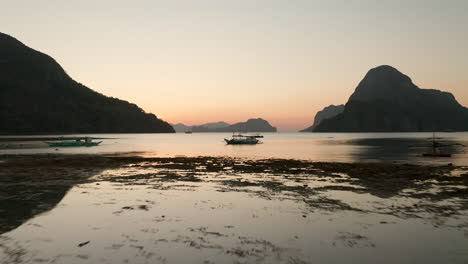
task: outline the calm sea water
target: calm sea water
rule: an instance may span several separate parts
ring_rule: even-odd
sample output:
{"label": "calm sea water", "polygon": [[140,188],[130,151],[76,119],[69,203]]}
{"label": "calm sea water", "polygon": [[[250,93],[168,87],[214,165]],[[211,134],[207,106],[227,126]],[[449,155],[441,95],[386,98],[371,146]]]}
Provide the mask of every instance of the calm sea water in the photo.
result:
{"label": "calm sea water", "polygon": [[[73,136],[89,136],[105,138],[100,146],[87,148],[51,148],[42,142],[35,142],[13,143],[0,142],[0,154],[65,153],[69,154],[138,152],[145,156],[173,156],[177,155],[196,156],[227,156],[251,158],[284,158],[342,162],[402,162],[439,164],[452,163],[460,165],[468,164],[468,148],[458,147],[443,148],[441,151],[454,154],[452,158],[423,158],[421,154],[432,150],[421,148],[409,148],[410,145],[420,145],[429,144],[433,133],[264,133],[263,144],[255,145],[234,146],[225,144],[222,138],[231,138],[231,133],[200,133],[188,134],[178,133],[176,134],[124,134],[72,135]],[[461,133],[437,133],[436,137],[447,143],[457,143],[468,145],[468,132]]]}
{"label": "calm sea water", "polygon": [[[198,263],[202,264],[225,263],[284,263],[288,264],[321,263],[431,263],[467,263],[468,220],[464,192],[466,184],[453,186],[453,182],[431,180],[410,182],[401,179],[384,181],[387,192],[378,191],[383,187],[380,182],[371,183],[343,174],[282,175],[263,173],[216,172],[161,168],[149,162],[114,168],[45,166],[8,167],[0,172],[0,263]],[[60,153],[74,154],[135,152],[145,156],[228,156],[250,158],[289,158],[322,161],[408,162],[412,163],[468,165],[468,157],[463,148],[450,148],[443,151],[455,154],[452,158],[422,158],[421,153],[429,150],[407,148],[411,145],[427,143],[433,133],[362,133],[354,134],[264,133],[263,144],[251,146],[231,146],[222,142],[232,134],[136,134],[88,135],[104,138],[101,146],[86,148],[51,148],[41,141],[33,142],[0,142],[0,158],[13,154]],[[468,133],[437,133],[446,142],[468,144]],[[73,182],[78,176],[87,180]],[[444,191],[446,195],[430,196]]]}

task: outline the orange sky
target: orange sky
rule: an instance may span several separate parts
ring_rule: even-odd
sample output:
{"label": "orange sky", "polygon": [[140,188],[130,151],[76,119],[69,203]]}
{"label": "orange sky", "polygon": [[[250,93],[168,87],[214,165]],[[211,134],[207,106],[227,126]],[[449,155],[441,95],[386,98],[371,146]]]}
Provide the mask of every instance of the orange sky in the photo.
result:
{"label": "orange sky", "polygon": [[417,86],[452,92],[461,104],[468,106],[468,37],[466,33],[468,1],[412,0],[379,1],[367,0],[355,1],[335,0],[325,1],[303,0],[282,1],[278,0],[248,0],[228,1],[200,0],[148,1],[100,0],[65,1],[53,0],[36,1],[19,0],[3,3],[0,18],[1,30],[30,46],[54,57],[74,79],[101,93],[130,101],[172,123],[184,123],[190,125],[216,121],[237,122],[256,117],[265,118],[282,131],[294,131],[310,126],[316,111],[328,105],[345,103],[358,83],[369,69],[384,64],[392,65],[411,77]]}

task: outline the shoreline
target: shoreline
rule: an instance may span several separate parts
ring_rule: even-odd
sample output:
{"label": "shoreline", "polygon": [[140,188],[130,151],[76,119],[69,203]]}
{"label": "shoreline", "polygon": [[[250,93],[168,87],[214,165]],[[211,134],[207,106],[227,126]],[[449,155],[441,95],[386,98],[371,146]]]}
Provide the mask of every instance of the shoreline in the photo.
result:
{"label": "shoreline", "polygon": [[[39,183],[46,193],[60,186],[67,188],[82,184],[97,184],[101,182],[122,183],[126,185],[137,185],[155,182],[159,185],[169,182],[178,182],[183,184],[188,182],[207,183],[214,181],[226,187],[228,191],[237,191],[244,188],[263,188],[268,191],[285,193],[299,199],[313,207],[330,210],[366,211],[347,204],[347,200],[332,200],[325,198],[316,199],[318,194],[330,191],[343,191],[358,194],[367,194],[380,198],[402,197],[424,201],[426,203],[410,208],[404,206],[378,209],[384,214],[409,216],[418,213],[428,213],[435,217],[461,215],[468,211],[468,166],[438,165],[431,166],[427,165],[384,163],[359,163],[323,162],[287,159],[262,159],[254,160],[245,158],[200,156],[196,157],[177,156],[173,157],[143,157],[130,153],[107,155],[71,154],[39,155],[17,155],[13,158],[0,163],[0,190],[12,195],[5,197],[0,196],[0,203],[7,203],[8,199],[23,200],[22,191],[14,192],[14,188],[24,189],[33,188]],[[449,201],[454,205],[448,206],[437,202]]]}
{"label": "shoreline", "polygon": [[465,166],[451,163],[448,159],[445,162],[433,163],[434,164],[406,161],[391,160],[387,161],[383,160],[367,161],[325,161],[309,159],[305,159],[273,157],[259,157],[220,155],[204,155],[168,154],[156,155],[152,152],[132,151],[127,152],[89,153],[65,153],[61,152],[43,153],[0,153],[0,161],[4,163],[9,163],[17,161],[32,162],[39,161],[43,162],[47,161],[60,160],[69,161],[64,163],[73,166],[74,161],[79,161],[85,159],[107,160],[111,162],[124,163],[151,161],[149,162],[168,161],[172,159],[186,163],[207,160],[219,160],[246,161],[251,162],[254,166],[256,163],[263,164],[268,161],[275,162],[269,165],[275,166],[281,163],[284,166],[296,164],[302,164],[302,166],[322,164],[326,164],[331,167],[334,164],[340,166],[345,165],[380,166],[407,166],[437,168],[446,167],[454,169],[459,168],[468,168],[468,165]]}
{"label": "shoreline", "polygon": [[[434,204],[426,204],[429,211],[442,213],[457,214],[457,210],[468,210],[468,166],[440,165],[425,165],[402,163],[325,162],[305,160],[272,158],[262,159],[253,159],[233,157],[200,156],[146,157],[139,156],[135,153],[116,153],[112,154],[57,154],[7,155],[8,159],[1,159],[6,155],[0,155],[0,188],[8,188],[8,186],[29,186],[39,182],[47,186],[48,182],[55,186],[73,186],[77,184],[95,183],[101,181],[125,183],[131,185],[151,181],[164,182],[168,181],[185,182],[205,182],[204,178],[215,177],[225,178],[222,183],[231,187],[260,187],[272,190],[292,192],[296,194],[310,196],[322,191],[333,190],[366,193],[380,198],[403,197],[414,199],[426,199]],[[290,187],[281,181],[291,181],[295,184],[309,181],[328,182],[331,186],[314,186],[307,184]],[[451,208],[437,206],[434,201],[457,200],[457,205]],[[253,182],[249,178],[263,177],[272,179]],[[112,171],[128,171],[125,176],[114,175]],[[107,171],[112,172],[104,178],[101,174]],[[344,206],[340,209],[351,209],[351,207]],[[20,192],[13,196],[22,196]],[[247,177],[240,181],[239,177]]]}
{"label": "shoreline", "polygon": [[[448,163],[444,165],[436,164],[418,164],[387,162],[328,162],[308,160],[272,158],[260,158],[256,159],[225,156],[189,156],[149,157],[143,156],[138,152],[128,152],[126,153],[98,154],[32,154],[0,155],[0,168],[3,172],[11,170],[10,178],[14,180],[16,170],[40,168],[38,169],[58,169],[70,172],[83,170],[106,170],[118,168],[126,169],[135,168],[152,171],[156,169],[155,176],[162,170],[174,171],[175,173],[191,175],[216,174],[230,175],[243,174],[257,174],[291,178],[298,177],[302,178],[339,177],[345,176],[362,183],[375,184],[369,188],[380,187],[372,191],[378,193],[385,192],[391,189],[402,189],[409,184],[415,186],[421,182],[428,181],[449,182],[465,187],[468,198],[468,166],[458,166]],[[42,178],[39,173],[37,177]]]}
{"label": "shoreline", "polygon": [[[52,136],[46,135],[42,137],[40,136],[31,136],[17,137],[19,136],[11,137],[7,136],[3,137],[4,136],[0,137],[0,142],[22,142],[41,141],[49,141],[68,140],[86,139],[86,136],[63,136],[57,137],[59,136]],[[94,139],[119,139],[117,138],[113,138],[95,137],[91,137]]]}
{"label": "shoreline", "polygon": [[[369,162],[361,161],[349,162],[327,161],[318,161],[310,159],[304,159],[264,157],[254,158],[222,155],[218,156],[202,155],[173,155],[151,156],[144,152],[134,151],[136,152],[91,153],[48,153],[26,154],[20,153],[0,154],[0,160],[4,164],[8,164],[18,162],[30,162],[33,164],[40,162],[46,164],[48,160],[52,164],[56,164],[56,161],[62,161],[63,165],[72,167],[76,164],[82,164],[81,161],[90,160],[97,162],[105,160],[106,164],[123,165],[130,163],[147,162],[168,162],[175,161],[183,163],[197,163],[211,161],[223,161],[231,163],[236,162],[246,162],[252,164],[249,166],[261,165],[264,170],[269,166],[273,166],[274,171],[281,167],[281,172],[291,173],[287,167],[294,165],[303,168],[310,166],[317,166],[332,171],[355,167],[366,167],[389,168],[388,174],[394,173],[396,168],[410,167],[415,169],[422,168],[426,168],[455,170],[459,169],[464,170],[468,170],[468,166],[459,165],[455,165],[447,160],[447,163],[428,164],[414,163],[403,161],[381,161]],[[101,166],[93,162],[90,167]],[[333,165],[337,165],[337,169],[332,169]],[[260,172],[257,170],[249,172]],[[232,169],[238,169],[236,166]],[[301,171],[305,173],[308,171]]]}

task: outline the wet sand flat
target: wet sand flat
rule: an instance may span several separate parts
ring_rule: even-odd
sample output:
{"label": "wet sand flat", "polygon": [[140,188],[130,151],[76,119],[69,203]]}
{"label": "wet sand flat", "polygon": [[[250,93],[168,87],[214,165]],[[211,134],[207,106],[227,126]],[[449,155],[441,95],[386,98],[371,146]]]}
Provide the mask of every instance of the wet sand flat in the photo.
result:
{"label": "wet sand flat", "polygon": [[0,263],[377,263],[467,263],[468,256],[468,167],[450,165],[438,166],[374,163],[334,163],[279,159],[254,160],[225,157],[185,157],[153,158],[133,156],[41,155],[14,157],[0,164]]}

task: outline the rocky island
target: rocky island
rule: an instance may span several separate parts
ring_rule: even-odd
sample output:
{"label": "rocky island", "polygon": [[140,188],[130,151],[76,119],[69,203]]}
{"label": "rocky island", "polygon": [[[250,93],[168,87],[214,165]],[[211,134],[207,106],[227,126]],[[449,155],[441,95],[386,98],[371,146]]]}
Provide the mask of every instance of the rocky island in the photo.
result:
{"label": "rocky island", "polygon": [[261,118],[256,118],[254,119],[249,119],[244,122],[239,122],[231,125],[225,122],[208,123],[208,124],[193,126],[186,126],[182,124],[177,124],[173,126],[177,132],[183,132],[187,131],[198,132],[246,132],[244,133],[253,132],[276,132],[277,128],[272,126],[268,121]]}
{"label": "rocky island", "polygon": [[345,106],[343,112],[322,121],[317,125],[305,130],[309,132],[342,132],[420,132],[443,131],[468,131],[468,109],[458,103],[454,96],[450,93],[432,89],[422,89],[415,85],[410,78],[391,66],[383,65],[370,70],[359,84]]}

